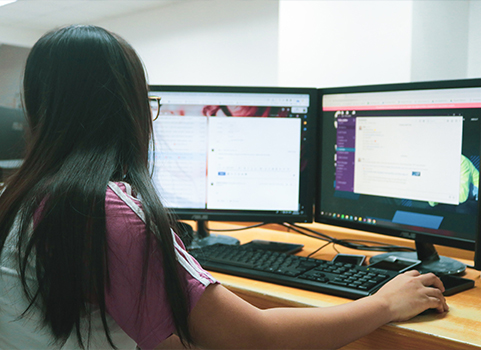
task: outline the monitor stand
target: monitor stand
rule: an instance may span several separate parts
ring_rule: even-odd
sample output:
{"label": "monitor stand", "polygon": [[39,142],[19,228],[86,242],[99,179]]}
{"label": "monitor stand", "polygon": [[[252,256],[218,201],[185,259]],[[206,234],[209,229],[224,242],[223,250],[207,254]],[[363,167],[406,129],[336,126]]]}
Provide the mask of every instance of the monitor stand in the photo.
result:
{"label": "monitor stand", "polygon": [[422,262],[418,269],[422,273],[432,272],[438,275],[455,275],[463,273],[467,267],[463,263],[451,258],[443,256],[439,256],[434,246],[430,243],[420,242],[416,241],[416,252],[392,252],[381,254],[371,257],[369,263],[371,264],[378,261],[383,260],[390,256],[408,259],[421,260]]}
{"label": "monitor stand", "polygon": [[216,234],[210,234],[206,229],[206,221],[202,220],[197,220],[197,230],[195,233],[189,224],[182,223],[182,227],[186,225],[190,226],[191,231],[193,234],[191,241],[188,243],[184,241],[186,245],[187,249],[194,249],[212,245],[217,243],[231,245],[236,245],[240,244],[239,240],[236,238],[224,235]]}

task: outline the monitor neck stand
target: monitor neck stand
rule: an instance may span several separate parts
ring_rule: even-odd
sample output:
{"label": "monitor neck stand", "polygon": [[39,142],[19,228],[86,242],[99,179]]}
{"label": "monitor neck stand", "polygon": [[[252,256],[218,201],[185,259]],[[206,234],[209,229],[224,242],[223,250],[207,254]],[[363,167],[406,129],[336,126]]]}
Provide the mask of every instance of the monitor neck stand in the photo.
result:
{"label": "monitor neck stand", "polygon": [[193,233],[193,239],[187,248],[192,249],[200,248],[208,246],[219,243],[220,244],[236,245],[240,244],[239,240],[236,238],[224,235],[216,234],[210,234],[206,228],[206,221],[202,220],[197,220],[197,231]]}
{"label": "monitor neck stand", "polygon": [[422,273],[432,272],[438,275],[455,275],[460,274],[465,271],[466,267],[463,263],[451,258],[443,256],[439,256],[433,244],[429,243],[421,242],[416,241],[416,252],[392,252],[381,254],[371,257],[370,264],[384,259],[390,256],[417,260],[421,260],[422,262],[418,269]]}

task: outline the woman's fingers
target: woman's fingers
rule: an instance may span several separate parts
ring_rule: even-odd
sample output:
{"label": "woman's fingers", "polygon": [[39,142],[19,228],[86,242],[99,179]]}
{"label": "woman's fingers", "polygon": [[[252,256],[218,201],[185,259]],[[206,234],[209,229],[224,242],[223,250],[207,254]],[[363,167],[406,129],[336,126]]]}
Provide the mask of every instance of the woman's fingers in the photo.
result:
{"label": "woman's fingers", "polygon": [[423,284],[428,287],[433,287],[439,289],[443,293],[445,289],[444,286],[442,282],[437,276],[432,273],[429,273],[421,275],[418,277],[421,278]]}
{"label": "woman's fingers", "polygon": [[393,320],[398,321],[406,320],[422,312],[427,309],[435,309],[441,312],[447,311],[448,307],[444,296],[443,295],[444,287],[440,279],[432,273],[422,274],[417,271],[408,271],[396,277],[380,289],[376,294],[387,299],[392,307],[393,312]]}

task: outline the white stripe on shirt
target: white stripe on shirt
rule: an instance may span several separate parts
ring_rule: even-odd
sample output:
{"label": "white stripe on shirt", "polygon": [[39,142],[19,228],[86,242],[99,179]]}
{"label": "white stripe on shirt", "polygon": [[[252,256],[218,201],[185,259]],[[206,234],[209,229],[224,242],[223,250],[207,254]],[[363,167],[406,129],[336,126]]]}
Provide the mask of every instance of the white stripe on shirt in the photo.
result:
{"label": "white stripe on shirt", "polygon": [[[174,244],[176,257],[177,260],[186,271],[190,273],[190,275],[206,286],[216,281],[202,276],[203,270],[195,263],[194,258],[183,249],[177,242],[175,238],[175,233],[171,228],[171,232]],[[115,194],[131,208],[139,217],[146,224],[145,215],[141,208],[115,183],[109,182],[109,186]]]}
{"label": "white stripe on shirt", "polygon": [[145,223],[145,216],[143,212],[137,204],[125,193],[124,193],[118,185],[112,182],[109,182],[109,186],[115,194],[116,193],[118,197],[122,200],[138,215],[141,220]]}
{"label": "white stripe on shirt", "polygon": [[175,238],[174,232],[171,228],[171,231],[173,238],[177,259],[186,270],[195,278],[199,281],[206,286],[213,282],[212,280],[207,278],[203,277],[201,273],[202,271],[196,263],[193,257],[184,250],[178,243]]}

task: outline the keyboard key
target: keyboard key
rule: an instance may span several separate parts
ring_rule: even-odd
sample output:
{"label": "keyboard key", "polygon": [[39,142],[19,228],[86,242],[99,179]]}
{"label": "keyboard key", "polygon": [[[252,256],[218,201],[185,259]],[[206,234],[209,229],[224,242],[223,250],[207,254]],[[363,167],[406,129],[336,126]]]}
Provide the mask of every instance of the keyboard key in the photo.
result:
{"label": "keyboard key", "polygon": [[357,266],[340,262],[333,263],[329,261],[303,257],[281,253],[229,245],[216,244],[216,245],[196,249],[190,252],[205,269],[211,270],[270,282],[318,292],[336,295],[353,299],[357,299],[374,293],[385,282],[394,277],[397,273],[389,271],[369,268],[364,266]]}

